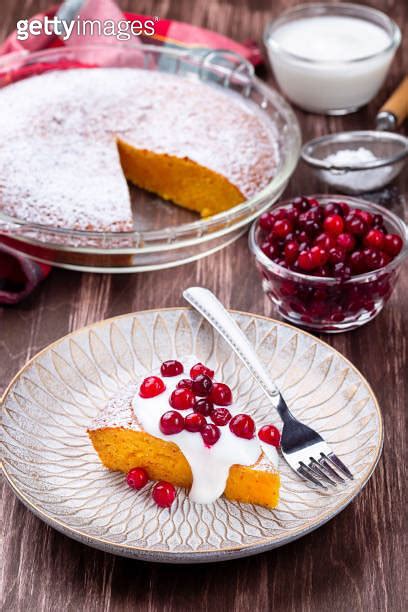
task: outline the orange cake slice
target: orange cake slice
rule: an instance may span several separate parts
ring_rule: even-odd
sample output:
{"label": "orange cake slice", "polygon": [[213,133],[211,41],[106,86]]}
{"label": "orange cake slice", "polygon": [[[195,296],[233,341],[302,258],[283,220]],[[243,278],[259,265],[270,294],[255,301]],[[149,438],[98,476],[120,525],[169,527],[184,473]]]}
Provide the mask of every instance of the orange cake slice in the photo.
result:
{"label": "orange cake slice", "polygon": [[[190,489],[190,499],[199,503],[211,503],[221,495],[240,502],[256,504],[272,509],[278,504],[280,480],[278,469],[278,455],[275,447],[260,440],[255,432],[247,431],[247,423],[243,428],[237,415],[242,415],[238,406],[233,403],[223,406],[213,404],[212,412],[204,418],[209,437],[203,431],[187,431],[190,416],[197,408],[175,409],[173,405],[175,401],[173,395],[180,382],[186,379],[184,374],[174,376],[158,377],[164,389],[154,397],[141,397],[144,383],[125,390],[118,396],[109,401],[97,416],[88,430],[89,437],[104,466],[112,470],[127,472],[136,467],[144,468],[151,479],[168,481],[174,485]],[[169,433],[163,425],[163,415],[169,412],[176,413],[183,422],[183,429],[175,433]],[[212,395],[206,398],[195,396],[195,403],[202,401],[212,402],[218,383],[213,383]],[[234,421],[241,427],[234,429]],[[253,422],[249,415],[244,415],[248,420]],[[222,418],[217,419],[217,409]],[[241,437],[242,433],[250,438]],[[228,420],[227,410],[231,415]]]}

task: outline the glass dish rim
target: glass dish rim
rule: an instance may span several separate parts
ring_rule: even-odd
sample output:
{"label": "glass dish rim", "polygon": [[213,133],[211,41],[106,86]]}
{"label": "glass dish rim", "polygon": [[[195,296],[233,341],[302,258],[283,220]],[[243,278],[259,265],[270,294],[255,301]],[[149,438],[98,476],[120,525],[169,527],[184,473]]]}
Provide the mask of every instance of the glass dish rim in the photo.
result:
{"label": "glass dish rim", "polygon": [[[376,58],[394,51],[399,47],[402,35],[399,27],[396,22],[383,12],[370,6],[347,2],[335,2],[331,3],[313,2],[309,4],[305,3],[296,5],[286,10],[277,18],[268,23],[264,30],[263,41],[267,49],[275,51],[286,57],[307,65],[316,66],[347,66],[351,64],[356,64]],[[340,15],[344,15],[345,11],[353,9],[356,13],[355,18],[363,18],[369,14],[379,17],[387,22],[389,29],[390,42],[388,46],[380,51],[369,55],[353,59],[345,60],[317,60],[300,56],[284,49],[271,35],[280,26],[286,23],[291,16],[296,13],[303,13],[304,16],[313,12],[313,10],[321,10],[325,14],[335,13],[338,11]]]}
{"label": "glass dish rim", "polygon": [[[306,197],[314,198],[325,203],[329,201],[342,201],[360,208],[370,210],[374,208],[376,213],[382,214],[385,220],[388,217],[400,229],[403,242],[403,246],[399,254],[393,260],[383,267],[366,273],[355,275],[345,281],[331,277],[324,277],[309,275],[287,269],[277,264],[268,258],[261,250],[256,240],[256,234],[258,227],[259,219],[256,219],[251,226],[248,239],[250,251],[262,265],[279,276],[302,282],[311,282],[329,286],[341,284],[349,284],[374,281],[381,273],[390,272],[401,264],[408,254],[408,227],[404,220],[388,209],[380,205],[370,201],[359,198],[338,194],[311,194]],[[293,197],[274,203],[271,209],[287,206],[293,201]]]}
{"label": "glass dish rim", "polygon": [[[190,236],[191,232],[199,232],[202,239],[206,236],[212,237],[211,227],[223,224],[233,230],[236,219],[240,220],[251,212],[267,198],[282,190],[296,167],[300,156],[301,142],[301,129],[295,113],[285,98],[269,85],[250,72],[251,82],[264,97],[279,107],[291,132],[292,145],[285,156],[284,165],[266,186],[252,197],[236,206],[207,218],[199,219],[172,227],[158,230],[134,230],[113,232],[80,230],[67,228],[60,228],[42,224],[31,223],[5,214],[0,211],[0,224],[9,224],[50,234],[75,238],[103,238],[109,240],[132,238],[138,243],[148,243],[161,240],[168,242],[170,238],[183,242],[183,234]],[[39,59],[53,58],[83,51],[91,52],[98,48],[112,49],[111,45],[100,43],[94,43],[90,45],[78,45],[70,47],[58,47],[31,53],[24,51],[10,54],[0,58],[0,71],[9,71],[13,69],[13,65],[20,60],[30,59],[30,65]],[[171,57],[181,60],[191,60],[197,58],[197,62],[202,61],[202,57],[190,50],[167,48],[162,46],[147,44],[127,46],[121,43],[123,53],[136,51]],[[221,65],[211,64],[210,68],[223,71]],[[110,246],[109,251],[114,252],[116,247]],[[131,247],[133,252],[141,246]],[[119,49],[119,44],[115,44],[115,50]],[[98,247],[90,247],[94,252]],[[248,63],[243,57],[242,62]],[[238,94],[244,99],[244,95]],[[55,243],[55,247],[61,246]],[[174,243],[168,245],[173,247]]]}
{"label": "glass dish rim", "polygon": [[[311,139],[302,146],[300,156],[303,161],[313,167],[330,171],[333,170],[341,170],[351,172],[373,169],[395,164],[405,159],[408,155],[408,138],[403,135],[392,132],[375,130],[352,130],[350,131],[337,132],[333,134],[328,134]],[[405,146],[405,149],[388,158],[384,158],[366,162],[362,162],[359,166],[349,166],[325,162],[315,157],[308,151],[322,144],[333,142],[341,142],[348,143],[353,141],[354,137],[368,140],[374,140],[379,141],[385,137],[390,141],[398,142]]]}

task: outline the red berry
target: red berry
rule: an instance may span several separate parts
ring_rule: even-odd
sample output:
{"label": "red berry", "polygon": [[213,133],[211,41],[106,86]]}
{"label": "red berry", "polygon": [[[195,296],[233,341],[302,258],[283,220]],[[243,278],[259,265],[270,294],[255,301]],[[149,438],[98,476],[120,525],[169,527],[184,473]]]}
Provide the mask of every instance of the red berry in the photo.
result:
{"label": "red berry", "polygon": [[366,223],[358,215],[351,213],[346,217],[346,229],[348,232],[358,236],[362,235],[366,233],[367,227]]}
{"label": "red berry", "polygon": [[328,259],[328,255],[326,251],[322,248],[318,246],[314,246],[310,249],[310,253],[312,257],[313,262],[313,266],[314,268],[322,266],[326,263]]}
{"label": "red berry", "polygon": [[201,363],[198,363],[192,367],[190,371],[190,378],[194,380],[199,374],[203,374],[207,376],[212,379],[214,376],[214,371],[210,369]]}
{"label": "red berry", "polygon": [[345,251],[348,252],[352,251],[355,247],[356,243],[354,236],[348,233],[342,233],[337,236],[337,246],[338,246]]}
{"label": "red berry", "polygon": [[265,241],[261,246],[262,251],[268,258],[272,260],[279,256],[280,250],[279,252],[279,247],[275,244],[268,241]]}
{"label": "red berry", "polygon": [[371,229],[365,236],[363,242],[366,247],[370,247],[378,249],[382,248],[384,240],[384,234],[378,229]]}
{"label": "red berry", "polygon": [[185,429],[190,432],[201,432],[206,423],[205,417],[201,414],[194,412],[188,414],[185,418]]}
{"label": "red berry", "polygon": [[177,388],[178,388],[192,389],[192,385],[193,381],[190,379],[181,379],[177,384]]}
{"label": "red berry", "polygon": [[275,220],[272,214],[268,212],[266,212],[261,215],[259,219],[259,224],[261,228],[265,231],[270,231],[272,228],[274,224]]}
{"label": "red berry", "polygon": [[284,250],[284,254],[286,262],[290,264],[291,263],[293,263],[296,259],[298,255],[299,251],[299,246],[297,242],[295,241],[289,241],[285,246]]}
{"label": "red berry", "polygon": [[357,250],[350,254],[349,263],[354,274],[360,274],[364,272],[365,270],[365,259],[362,251],[358,250]]}
{"label": "red berry", "polygon": [[312,256],[309,250],[305,250],[300,253],[298,259],[299,266],[302,270],[307,271],[311,271],[315,266],[315,264]]}
{"label": "red berry", "polygon": [[141,467],[135,467],[128,472],[126,477],[126,481],[129,486],[134,489],[139,490],[145,486],[148,481],[148,475],[145,469]]}
{"label": "red berry", "polygon": [[343,216],[345,217],[349,214],[350,210],[350,209],[349,205],[345,202],[339,202],[338,205],[340,206]]}
{"label": "red berry", "polygon": [[219,439],[221,434],[220,429],[216,425],[212,424],[206,424],[201,431],[201,435],[204,442],[207,446],[211,446],[215,444]]}
{"label": "red berry", "polygon": [[209,416],[212,412],[214,408],[213,407],[213,403],[207,398],[204,398],[196,400],[194,408],[194,412],[201,414],[204,416]]}
{"label": "red berry", "polygon": [[346,254],[344,250],[339,247],[335,247],[329,250],[329,259],[330,263],[335,264],[340,262],[344,262],[346,258]]}
{"label": "red berry", "polygon": [[192,391],[186,388],[176,388],[172,393],[169,400],[170,405],[174,408],[178,410],[184,410],[193,408],[195,403],[195,397]]}
{"label": "red berry", "polygon": [[377,270],[380,266],[381,258],[380,253],[378,250],[371,248],[366,248],[363,252],[365,263],[366,268],[370,271]]}
{"label": "red berry", "polygon": [[280,443],[280,438],[281,438],[279,430],[275,426],[271,425],[265,425],[259,430],[258,435],[259,439],[264,442],[273,446],[278,447]]}
{"label": "red berry", "polygon": [[327,251],[328,251],[335,246],[336,246],[336,241],[335,237],[330,235],[326,233],[322,233],[320,234],[319,234],[315,241],[315,245],[320,247]]}
{"label": "red berry", "polygon": [[159,507],[165,508],[171,506],[176,496],[176,490],[172,484],[164,481],[160,481],[154,485],[152,492],[152,497],[155,502]]}
{"label": "red berry", "polygon": [[298,196],[300,197],[296,197],[292,202],[292,205],[294,209],[298,211],[300,213],[302,213],[306,211],[310,208],[310,205],[306,198],[302,197]]}
{"label": "red berry", "polygon": [[179,433],[184,429],[184,419],[179,412],[175,411],[168,411],[161,416],[159,427],[161,432],[166,435],[171,435]]}
{"label": "red berry", "polygon": [[139,395],[143,398],[151,398],[156,396],[162,393],[166,388],[163,381],[158,377],[154,376],[150,376],[145,378],[142,383],[139,390]]}
{"label": "red berry", "polygon": [[182,363],[178,361],[174,360],[169,360],[162,363],[161,368],[161,373],[163,377],[171,377],[179,375],[183,373],[184,369]]}
{"label": "red berry", "polygon": [[363,210],[356,209],[355,213],[357,214],[359,218],[363,220],[363,221],[367,226],[371,226],[373,223],[373,215],[367,211]]}
{"label": "red berry", "polygon": [[249,415],[245,414],[239,414],[234,416],[229,423],[229,426],[232,433],[239,437],[247,439],[252,439],[254,435],[255,429],[255,424],[253,420]]}
{"label": "red berry", "polygon": [[388,254],[392,256],[392,257],[396,257],[400,252],[402,248],[403,244],[403,240],[399,235],[395,234],[387,234],[384,238],[383,250]]}
{"label": "red berry", "polygon": [[273,227],[272,234],[277,237],[280,238],[285,238],[292,230],[292,223],[287,219],[281,219],[276,221]]}
{"label": "red berry", "polygon": [[220,426],[224,426],[230,421],[232,416],[228,409],[224,408],[217,408],[212,411],[211,415],[211,419],[216,425]]}
{"label": "red berry", "polygon": [[340,205],[338,203],[334,202],[329,202],[324,208],[324,216],[326,217],[334,215],[341,215],[342,213],[342,209]]}
{"label": "red berry", "polygon": [[339,215],[330,215],[325,218],[323,225],[324,229],[328,234],[336,236],[342,233],[344,228],[344,223],[343,218]]}
{"label": "red berry", "polygon": [[204,397],[209,395],[213,385],[212,381],[210,377],[204,374],[200,374],[193,380],[192,389],[193,393],[197,396]]}
{"label": "red berry", "polygon": [[214,404],[224,406],[230,405],[232,402],[232,393],[230,388],[226,384],[222,383],[214,383],[210,393],[209,398]]}

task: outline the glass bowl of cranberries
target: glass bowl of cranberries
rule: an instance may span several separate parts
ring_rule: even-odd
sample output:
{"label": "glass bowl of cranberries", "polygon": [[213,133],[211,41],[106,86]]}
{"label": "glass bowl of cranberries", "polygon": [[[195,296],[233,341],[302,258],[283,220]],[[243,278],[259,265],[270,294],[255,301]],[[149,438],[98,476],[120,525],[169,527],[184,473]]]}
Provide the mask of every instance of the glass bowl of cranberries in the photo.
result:
{"label": "glass bowl of cranberries", "polygon": [[408,235],[407,226],[397,215],[378,205],[359,199],[341,196],[314,195],[281,202],[265,213],[252,225],[249,239],[250,247],[262,276],[263,290],[277,306],[281,316],[293,323],[316,331],[331,332],[340,332],[354,329],[373,319],[381,310],[393,291],[402,262],[408,252]]}

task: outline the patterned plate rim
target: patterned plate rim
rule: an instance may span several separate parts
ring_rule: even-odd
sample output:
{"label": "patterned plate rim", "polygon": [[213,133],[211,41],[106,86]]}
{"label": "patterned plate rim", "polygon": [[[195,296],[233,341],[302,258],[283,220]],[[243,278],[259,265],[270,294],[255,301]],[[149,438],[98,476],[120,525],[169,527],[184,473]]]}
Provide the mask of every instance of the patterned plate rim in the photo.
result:
{"label": "patterned plate rim", "polygon": [[[347,497],[316,520],[300,527],[295,527],[288,532],[288,536],[274,541],[269,538],[264,538],[248,545],[217,547],[200,552],[182,552],[168,553],[163,550],[116,543],[89,534],[52,517],[39,506],[31,502],[19,488],[7,471],[4,463],[0,461],[0,467],[6,480],[15,494],[32,513],[58,531],[73,539],[97,549],[122,556],[154,562],[177,563],[189,563],[218,562],[229,559],[246,557],[282,546],[300,538],[320,527],[336,516],[352,502],[363,489],[373,474],[379,462],[383,446],[384,432],[382,414],[375,394],[370,384],[356,366],[337,350],[319,338],[308,332],[287,323],[263,315],[232,309],[227,309],[232,313],[264,320],[270,323],[288,328],[313,339],[313,341],[323,346],[342,359],[360,378],[366,385],[377,413],[380,431],[374,458],[364,479]],[[188,307],[168,307],[170,308],[147,309],[118,315],[84,326],[65,335],[45,347],[28,360],[11,380],[0,399],[1,408],[3,408],[6,398],[17,381],[31,364],[35,362],[40,356],[69,338],[90,329],[108,324],[121,319],[151,313],[158,313],[180,311],[193,311]]]}

